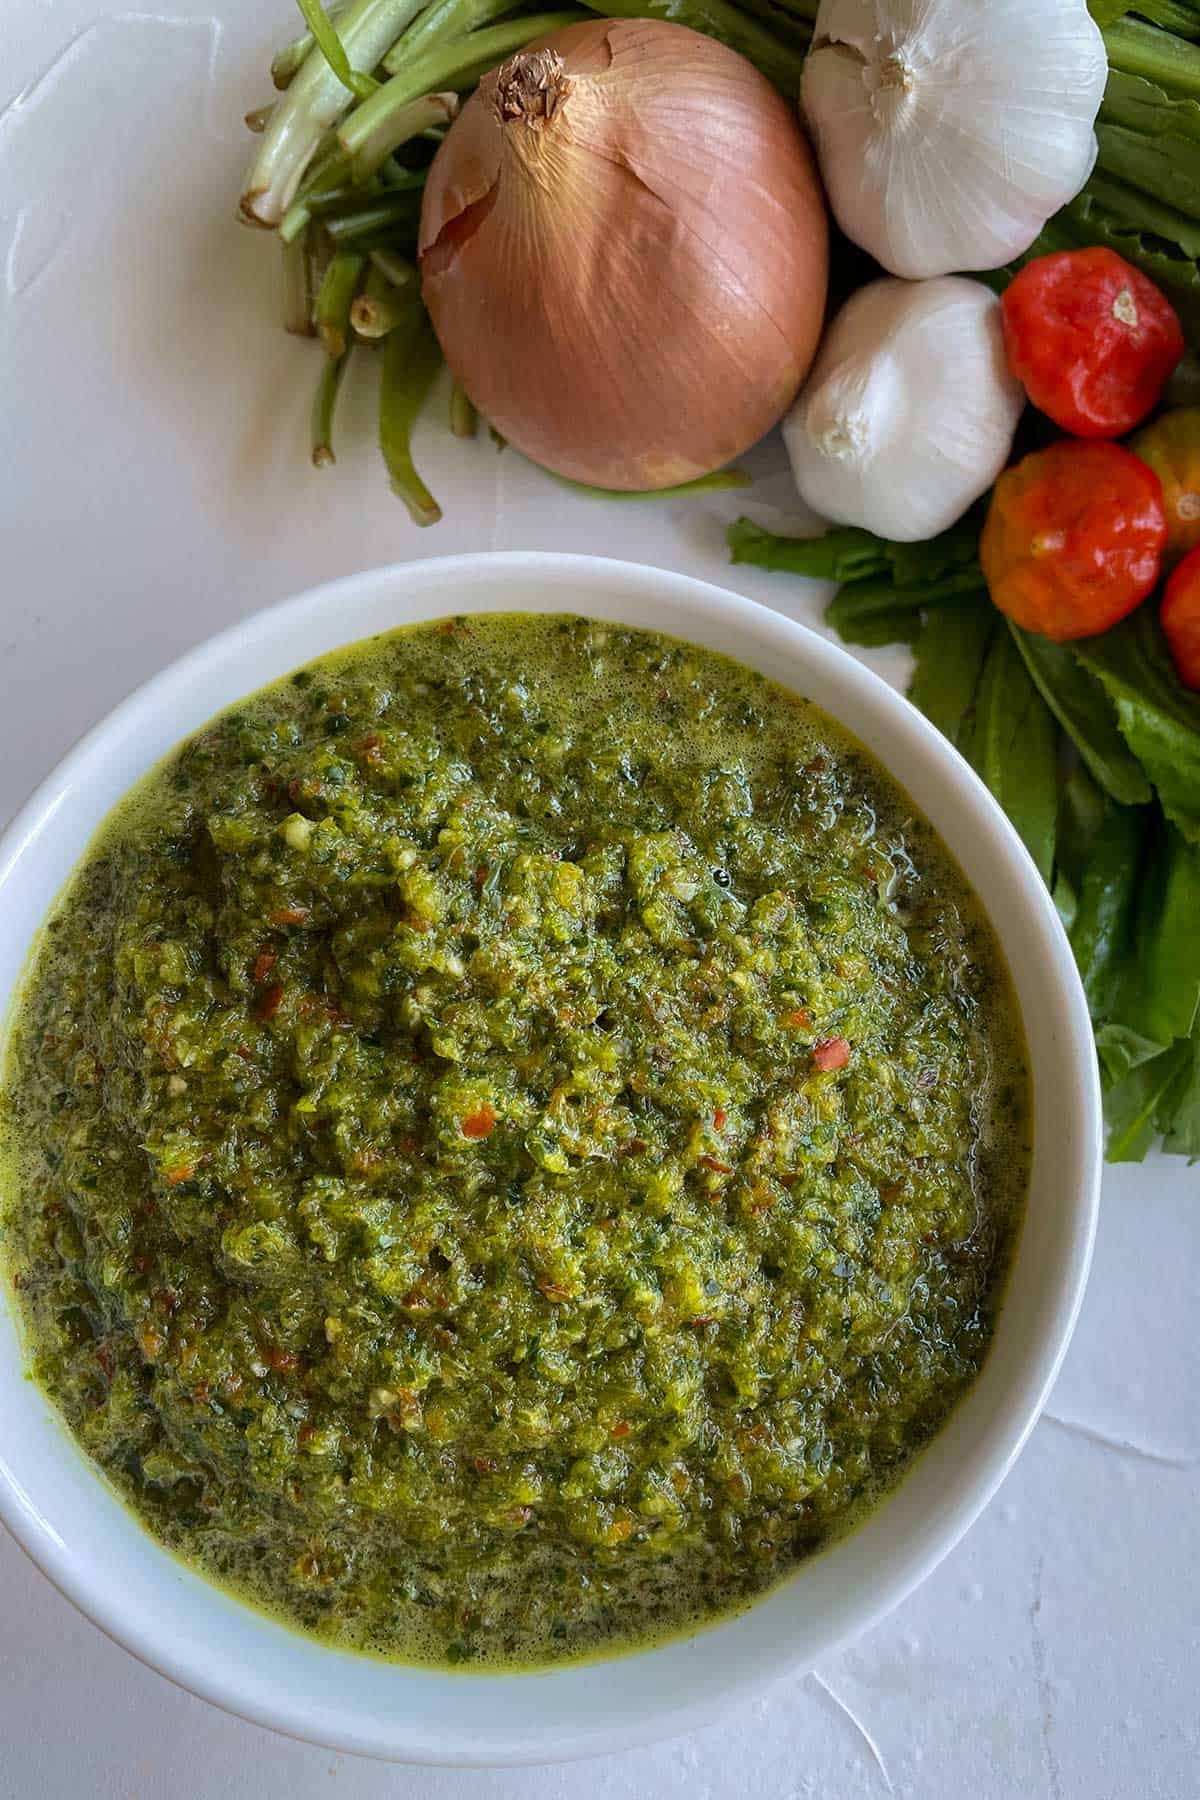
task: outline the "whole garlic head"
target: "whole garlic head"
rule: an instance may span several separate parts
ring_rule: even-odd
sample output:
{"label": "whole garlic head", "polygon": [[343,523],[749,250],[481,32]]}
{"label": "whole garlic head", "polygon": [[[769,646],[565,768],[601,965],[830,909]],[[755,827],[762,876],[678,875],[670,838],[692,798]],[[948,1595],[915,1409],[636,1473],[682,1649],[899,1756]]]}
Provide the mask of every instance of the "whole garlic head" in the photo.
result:
{"label": "whole garlic head", "polygon": [[896,542],[922,541],[948,528],[992,485],[1008,458],[1026,396],[1006,364],[998,300],[984,285],[966,278],[946,277],[920,282],[882,279],[856,292],[830,326],[810,378],[783,424],[783,433],[800,496],[827,521],[862,527]]}
{"label": "whole garlic head", "polygon": [[1075,197],[1090,175],[1097,155],[1094,127],[1109,71],[1103,37],[1083,0],[821,0],[802,84],[802,105],[834,213],[843,231],[892,273],[913,278],[1000,267],[1026,250],[1053,214]]}

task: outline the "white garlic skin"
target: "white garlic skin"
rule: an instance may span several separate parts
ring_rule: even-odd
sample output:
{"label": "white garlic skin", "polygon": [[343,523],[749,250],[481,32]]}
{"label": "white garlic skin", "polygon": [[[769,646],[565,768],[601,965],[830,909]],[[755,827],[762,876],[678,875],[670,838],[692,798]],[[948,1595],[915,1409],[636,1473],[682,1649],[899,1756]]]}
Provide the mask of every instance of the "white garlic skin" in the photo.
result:
{"label": "white garlic skin", "polygon": [[1007,462],[1026,396],[1006,363],[998,300],[982,283],[965,278],[943,277],[914,283],[886,277],[858,291],[832,322],[809,379],[784,422],[783,433],[799,494],[814,511],[833,523],[858,526],[895,542],[923,541],[950,527],[991,486]]}
{"label": "white garlic skin", "polygon": [[1075,197],[1093,171],[1097,150],[1094,126],[1109,72],[1104,41],[1083,0],[821,0],[802,84],[802,105],[833,211],[842,230],[892,273],[913,279],[1002,266],[1028,249],[1051,216]]}

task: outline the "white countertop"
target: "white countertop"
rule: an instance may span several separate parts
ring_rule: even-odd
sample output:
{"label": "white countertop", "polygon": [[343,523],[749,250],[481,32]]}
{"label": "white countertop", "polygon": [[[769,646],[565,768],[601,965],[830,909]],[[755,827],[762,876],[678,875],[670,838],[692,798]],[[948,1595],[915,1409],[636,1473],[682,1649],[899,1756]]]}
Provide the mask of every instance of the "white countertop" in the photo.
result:
{"label": "white countertop", "polygon": [[[778,445],[755,453],[755,490],[672,503],[597,503],[564,490],[485,438],[464,446],[448,437],[436,399],[417,436],[418,460],[447,517],[420,533],[390,496],[372,444],[370,380],[349,381],[336,471],[309,469],[304,438],[317,352],[277,329],[275,245],[232,222],[245,141],[240,114],[269,97],[269,51],[295,28],[286,0],[146,0],[0,0],[0,821],[5,820],[81,731],[164,662],[246,611],[341,572],[387,561],[485,548],[573,549],[663,563],[728,585],[815,623],[820,591],[726,564],[722,525],[744,505],[767,521],[793,518]],[[658,1800],[802,1800],[897,1794],[931,1800],[1194,1800],[1200,1783],[1200,1171],[1162,1159],[1107,1174],[1096,1260],[1080,1326],[1047,1415],[997,1499],[936,1575],[885,1623],[812,1674],[786,1680],[750,1708],[691,1738],[570,1768],[490,1773],[392,1769],[288,1742],[224,1716],[141,1667],[74,1612],[0,1532],[0,1800],[88,1796],[98,1800],[309,1800],[310,1795],[425,1800]],[[900,683],[904,658],[884,651],[872,663]]]}

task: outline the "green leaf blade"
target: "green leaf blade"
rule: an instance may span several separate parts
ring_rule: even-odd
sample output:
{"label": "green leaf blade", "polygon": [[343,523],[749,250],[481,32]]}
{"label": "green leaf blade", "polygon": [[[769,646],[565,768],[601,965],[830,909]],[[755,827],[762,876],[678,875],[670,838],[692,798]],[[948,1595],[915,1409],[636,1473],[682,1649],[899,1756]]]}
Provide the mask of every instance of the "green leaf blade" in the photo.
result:
{"label": "green leaf blade", "polygon": [[915,668],[908,697],[952,743],[959,745],[964,724],[973,706],[991,641],[998,627],[998,616],[985,594],[975,606],[938,607],[926,618],[915,647]]}
{"label": "green leaf blade", "polygon": [[1047,885],[1052,879],[1058,805],[1057,736],[1054,718],[1029,676],[1009,632],[998,632],[989,648],[981,675],[969,739],[971,761],[1014,825]]}
{"label": "green leaf blade", "polygon": [[1151,786],[1142,768],[1119,732],[1115,707],[1108,698],[1101,682],[1079,663],[1068,647],[1009,625],[1030,676],[1097,783],[1118,802],[1130,806],[1144,804],[1151,799]]}
{"label": "green leaf blade", "polygon": [[1106,1117],[1108,1125],[1107,1160],[1113,1163],[1140,1162],[1151,1148],[1158,1130],[1158,1121],[1167,1103],[1175,1092],[1187,1065],[1189,1047],[1186,1042],[1173,1046],[1138,1066],[1106,1096]]}
{"label": "green leaf blade", "polygon": [[1077,642],[1074,649],[1079,662],[1101,682],[1114,706],[1122,736],[1156,790],[1167,815],[1190,843],[1200,843],[1200,698],[1187,692],[1178,681],[1152,607],[1144,607],[1102,636]]}

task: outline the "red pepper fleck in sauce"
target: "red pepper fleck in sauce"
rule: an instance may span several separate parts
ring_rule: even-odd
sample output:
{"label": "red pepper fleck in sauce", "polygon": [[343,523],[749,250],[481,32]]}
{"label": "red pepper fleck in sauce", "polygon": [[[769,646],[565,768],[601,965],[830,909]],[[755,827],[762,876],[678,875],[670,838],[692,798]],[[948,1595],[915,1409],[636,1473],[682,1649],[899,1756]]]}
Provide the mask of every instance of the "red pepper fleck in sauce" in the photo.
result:
{"label": "red pepper fleck in sauce", "polygon": [[310,910],[304,906],[290,905],[274,909],[268,916],[271,923],[277,925],[299,925],[305,923],[310,917]]}
{"label": "red pepper fleck in sauce", "polygon": [[465,1116],[461,1121],[461,1129],[464,1137],[479,1140],[488,1137],[496,1124],[496,1114],[490,1104],[484,1103],[475,1111]]}
{"label": "red pepper fleck in sauce", "polygon": [[818,1040],[814,1045],[812,1054],[814,1065],[823,1072],[830,1072],[842,1069],[847,1065],[850,1057],[850,1046],[847,1040],[842,1037]]}
{"label": "red pepper fleck in sauce", "polygon": [[253,966],[252,977],[256,985],[263,985],[278,961],[278,953],[272,950],[264,949],[256,956]]}
{"label": "red pepper fleck in sauce", "polygon": [[274,983],[263,992],[255,1002],[254,1015],[259,1022],[269,1022],[278,1013],[283,997],[282,984]]}

